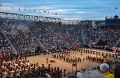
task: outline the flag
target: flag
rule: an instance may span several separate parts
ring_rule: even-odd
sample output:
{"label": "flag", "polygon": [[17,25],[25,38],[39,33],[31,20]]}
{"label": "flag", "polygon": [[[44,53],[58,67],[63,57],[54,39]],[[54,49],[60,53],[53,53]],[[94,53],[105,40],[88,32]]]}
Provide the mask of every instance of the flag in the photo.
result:
{"label": "flag", "polygon": [[116,6],[115,9],[118,9]]}
{"label": "flag", "polygon": [[114,10],[115,10],[119,8],[115,7]]}
{"label": "flag", "polygon": [[46,12],[45,10],[44,12]]}
{"label": "flag", "polygon": [[0,6],[1,7],[2,7],[1,3]]}
{"label": "flag", "polygon": [[25,7],[24,10],[26,11]]}

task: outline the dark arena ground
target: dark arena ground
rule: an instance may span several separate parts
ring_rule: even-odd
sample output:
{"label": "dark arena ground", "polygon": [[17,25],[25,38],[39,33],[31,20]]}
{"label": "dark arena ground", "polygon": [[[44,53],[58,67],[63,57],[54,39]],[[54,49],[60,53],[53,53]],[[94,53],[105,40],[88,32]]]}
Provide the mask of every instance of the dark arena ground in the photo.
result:
{"label": "dark arena ground", "polygon": [[[63,70],[66,69],[68,73],[69,72],[72,72],[72,63],[64,62],[64,60],[63,60],[52,58],[52,54],[47,55],[49,54],[43,55],[45,54],[42,54],[34,56],[29,56],[28,59],[31,63],[35,63],[38,62],[40,64],[44,64],[47,68],[48,64],[51,64],[51,66],[56,67],[58,67]],[[94,67],[100,66],[99,65],[100,63],[89,61],[86,60],[83,62],[84,61],[77,63],[77,71],[78,70],[82,69],[80,68],[85,68],[89,66]],[[85,57],[89,55],[86,53],[82,53],[82,57],[80,53],[81,52],[74,52],[76,53],[71,52],[71,56],[75,57],[73,56],[80,57],[82,59],[83,58],[87,58]],[[49,61],[47,65],[46,60],[47,56]],[[76,65],[74,68],[73,66],[73,71],[76,71]],[[55,60],[55,62],[53,63],[50,62],[50,60]]]}

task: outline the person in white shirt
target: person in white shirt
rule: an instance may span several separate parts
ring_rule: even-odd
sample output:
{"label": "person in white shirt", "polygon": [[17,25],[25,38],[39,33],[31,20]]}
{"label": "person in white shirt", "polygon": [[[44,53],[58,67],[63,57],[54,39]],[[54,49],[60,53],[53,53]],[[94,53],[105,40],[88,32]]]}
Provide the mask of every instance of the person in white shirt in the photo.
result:
{"label": "person in white shirt", "polygon": [[46,71],[46,76],[47,78],[51,78],[51,77]]}

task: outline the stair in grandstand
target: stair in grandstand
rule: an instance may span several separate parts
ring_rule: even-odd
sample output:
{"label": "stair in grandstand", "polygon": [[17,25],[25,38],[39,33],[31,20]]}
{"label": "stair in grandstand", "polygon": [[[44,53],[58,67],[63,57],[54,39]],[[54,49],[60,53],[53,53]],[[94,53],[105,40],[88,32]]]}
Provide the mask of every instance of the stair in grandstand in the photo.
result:
{"label": "stair in grandstand", "polygon": [[101,38],[101,36],[96,40],[95,44],[97,44]]}
{"label": "stair in grandstand", "polygon": [[[112,48],[113,46],[118,44],[119,42],[119,34],[118,36],[119,32],[119,27],[114,27],[116,28],[108,27],[110,28],[106,27],[102,29],[103,33],[103,36],[102,34],[101,39],[105,40],[107,43],[107,45],[105,45],[109,48]],[[118,43],[117,44],[117,42],[118,42]]]}
{"label": "stair in grandstand", "polygon": [[[101,37],[103,34],[103,32],[101,30],[100,33],[101,34],[99,38],[94,42],[94,44],[96,44],[100,41]],[[89,45],[91,46],[93,43],[91,44]]]}
{"label": "stair in grandstand", "polygon": [[14,52],[15,54],[17,51],[10,40],[8,38],[4,31],[3,31],[1,27],[0,26],[0,30],[2,34],[3,34],[10,45],[10,46]]}
{"label": "stair in grandstand", "polygon": [[[25,27],[26,25],[27,30],[29,30],[32,34],[38,41],[39,43],[38,47],[40,45],[44,50],[45,48],[44,43],[43,45],[40,41],[40,39],[39,41],[38,39],[34,33],[32,33],[33,32],[29,29],[28,24],[24,23],[21,21],[21,22]],[[28,20],[31,22],[33,21]]]}
{"label": "stair in grandstand", "polygon": [[[54,27],[51,26],[48,26],[49,32],[50,32],[50,35],[53,35],[53,37],[56,40],[58,38],[57,33],[54,31]],[[54,46],[54,49],[61,48],[61,45],[59,45],[59,44],[55,43],[56,46]],[[50,46],[49,42],[48,42],[49,47],[48,48],[52,48],[53,46]],[[48,40],[49,40],[49,39]],[[58,47],[57,46],[58,46]]]}
{"label": "stair in grandstand", "polygon": [[86,44],[84,32],[81,28],[81,33],[83,41],[83,44]]}
{"label": "stair in grandstand", "polygon": [[[42,47],[40,49],[43,52],[48,52],[47,48],[46,47],[44,43],[42,43],[38,37],[38,35],[35,32],[33,32],[34,30],[30,28],[30,24],[32,24],[33,23],[36,22],[34,19],[32,22],[31,20],[27,20],[26,23],[23,23],[26,27],[32,34],[36,40],[37,39],[38,43],[37,45],[38,47]],[[28,22],[28,21],[30,21]],[[37,22],[38,22],[38,21]]]}
{"label": "stair in grandstand", "polygon": [[38,44],[37,39],[35,39],[33,35],[23,23],[24,22],[22,22],[18,19],[3,19],[4,25],[0,27],[5,31],[7,31],[5,33],[9,40],[13,45],[15,49],[16,47],[17,52],[21,52],[24,53],[30,51],[31,52],[35,52],[36,46],[37,48],[37,42]]}
{"label": "stair in grandstand", "polygon": [[116,42],[114,46],[118,45],[120,42],[120,37],[117,42]]}

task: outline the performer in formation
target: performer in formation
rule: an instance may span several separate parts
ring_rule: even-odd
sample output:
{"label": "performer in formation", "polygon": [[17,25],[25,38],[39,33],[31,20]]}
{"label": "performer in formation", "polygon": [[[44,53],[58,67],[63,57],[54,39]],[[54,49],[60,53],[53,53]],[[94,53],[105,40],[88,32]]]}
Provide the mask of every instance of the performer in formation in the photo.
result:
{"label": "performer in formation", "polygon": [[[52,58],[63,60],[65,62],[72,63],[70,64],[77,63],[87,61],[95,62],[100,63],[107,61],[109,58],[117,58],[117,54],[108,53],[104,53],[96,52],[95,51],[90,49],[91,50],[80,49],[82,50],[77,50],[80,52],[80,56],[76,57],[78,56],[72,55],[76,53],[73,51],[66,51],[52,54]],[[82,57],[83,53],[87,53],[88,55],[84,57],[83,56]]]}
{"label": "performer in formation", "polygon": [[72,64],[74,63],[81,62],[83,61],[84,63],[85,58],[84,58],[73,56],[69,53],[71,52],[58,52],[60,53],[52,54],[52,58],[59,59],[69,63],[73,63]]}

